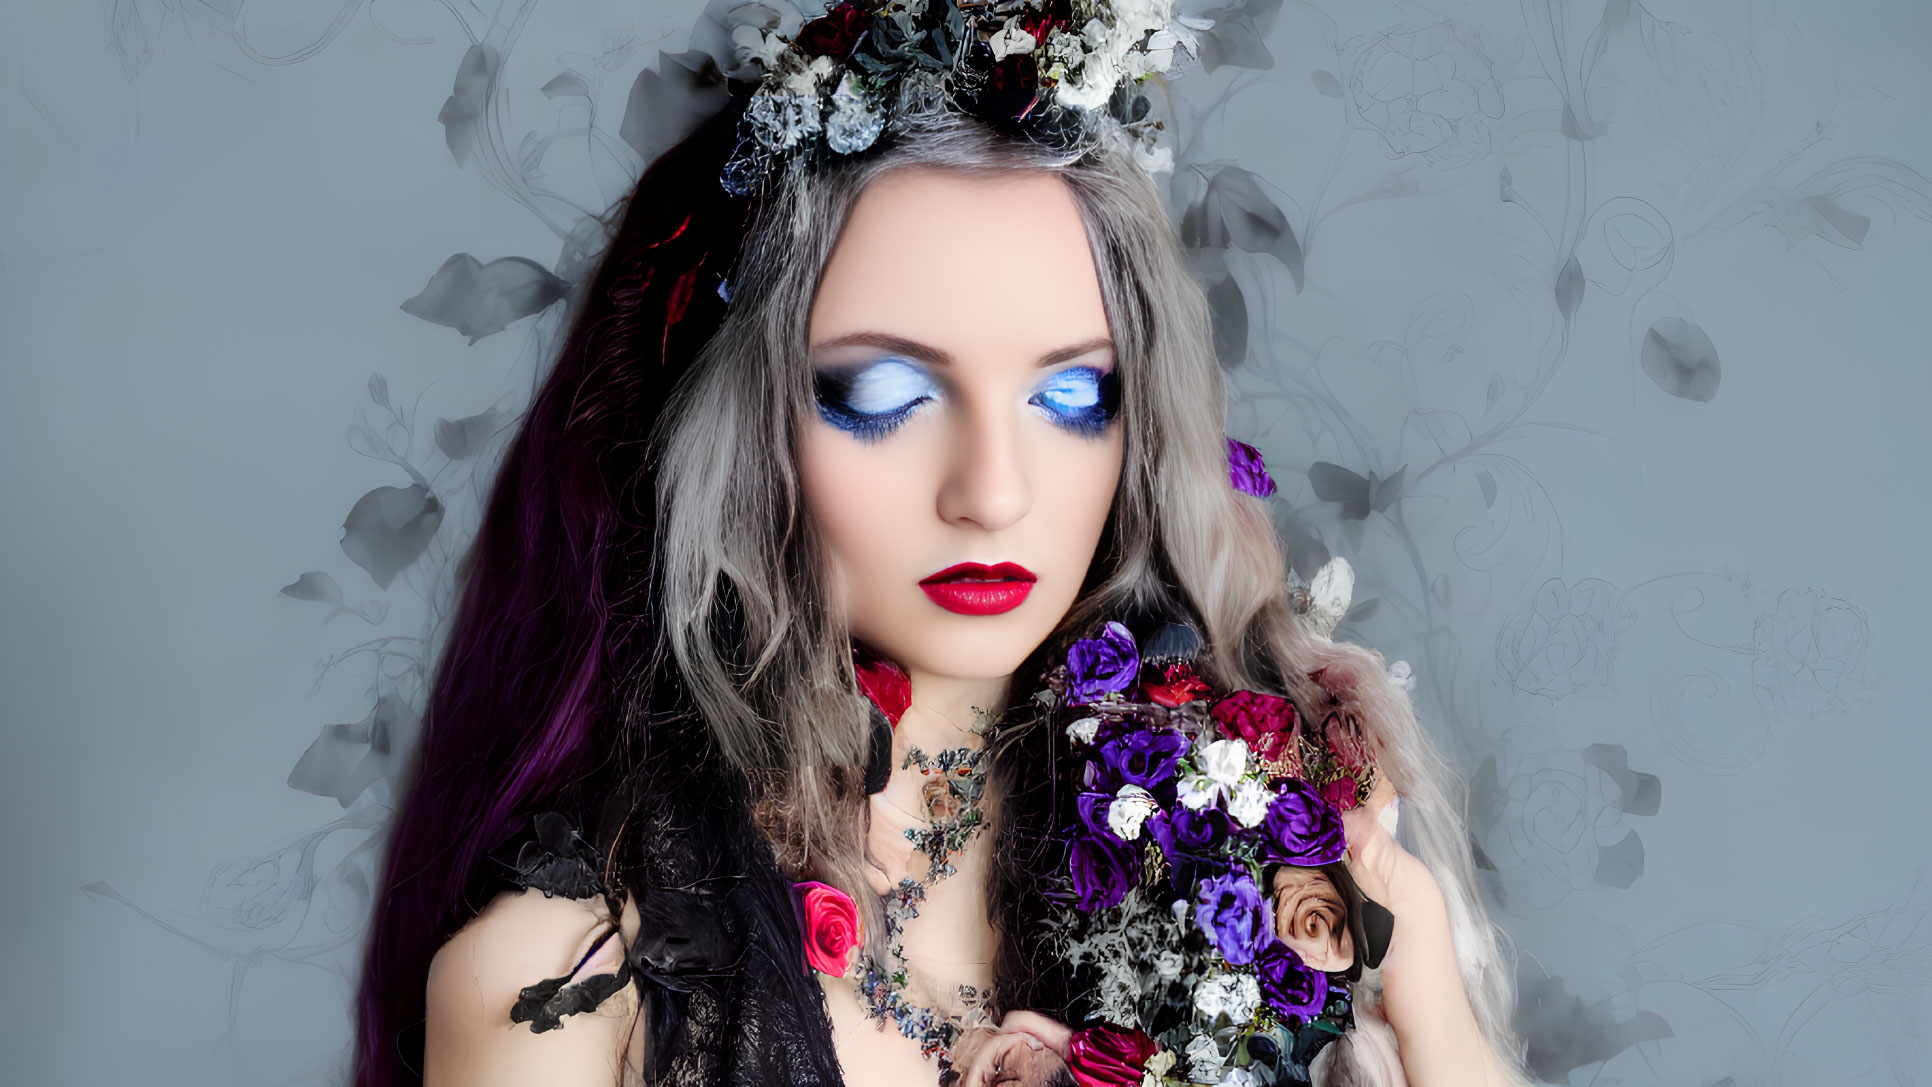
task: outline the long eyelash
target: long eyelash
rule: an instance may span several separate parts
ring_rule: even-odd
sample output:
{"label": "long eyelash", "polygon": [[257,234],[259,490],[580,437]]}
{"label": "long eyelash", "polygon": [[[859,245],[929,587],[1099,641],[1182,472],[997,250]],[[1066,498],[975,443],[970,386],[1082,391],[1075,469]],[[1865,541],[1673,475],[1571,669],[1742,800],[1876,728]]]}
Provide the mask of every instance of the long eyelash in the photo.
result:
{"label": "long eyelash", "polygon": [[846,405],[852,378],[849,374],[822,371],[814,374],[814,397],[820,417],[827,423],[852,435],[861,442],[872,443],[882,440],[903,423],[908,416],[929,399],[922,397],[892,411],[884,413],[867,413],[854,410]]}

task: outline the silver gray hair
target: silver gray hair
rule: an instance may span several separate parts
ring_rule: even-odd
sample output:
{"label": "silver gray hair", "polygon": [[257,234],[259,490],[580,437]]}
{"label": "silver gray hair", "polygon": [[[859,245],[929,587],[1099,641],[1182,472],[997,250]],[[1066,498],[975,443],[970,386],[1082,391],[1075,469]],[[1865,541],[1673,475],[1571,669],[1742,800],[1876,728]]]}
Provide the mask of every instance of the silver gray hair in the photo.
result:
{"label": "silver gray hair", "polygon": [[[1263,501],[1235,492],[1228,484],[1222,377],[1214,355],[1208,308],[1150,177],[1137,165],[1117,124],[1098,121],[1070,146],[1051,147],[1009,136],[941,107],[901,113],[873,155],[798,168],[768,190],[744,242],[728,317],[677,390],[654,442],[662,529],[657,557],[664,636],[692,699],[729,759],[752,775],[761,822],[784,863],[876,905],[862,877],[866,808],[861,787],[869,714],[857,691],[844,619],[820,588],[830,582],[795,471],[794,430],[813,413],[807,325],[821,274],[862,191],[888,171],[918,167],[984,175],[1045,170],[1065,181],[1083,215],[1113,334],[1121,377],[1125,462],[1096,576],[1060,626],[1067,632],[1128,609],[1183,603],[1204,625],[1203,671],[1226,686],[1280,690],[1305,707],[1324,695],[1309,676],[1326,667],[1351,677],[1384,771],[1402,798],[1404,836],[1444,889],[1464,983],[1482,1029],[1507,1064],[1517,1057],[1508,1022],[1512,993],[1505,946],[1478,897],[1458,786],[1375,652],[1316,634],[1292,609],[1284,555]],[[1387,1083],[1389,1061],[1370,1055],[1372,1044],[1323,1062],[1334,1082]],[[952,224],[934,223],[936,245]]]}

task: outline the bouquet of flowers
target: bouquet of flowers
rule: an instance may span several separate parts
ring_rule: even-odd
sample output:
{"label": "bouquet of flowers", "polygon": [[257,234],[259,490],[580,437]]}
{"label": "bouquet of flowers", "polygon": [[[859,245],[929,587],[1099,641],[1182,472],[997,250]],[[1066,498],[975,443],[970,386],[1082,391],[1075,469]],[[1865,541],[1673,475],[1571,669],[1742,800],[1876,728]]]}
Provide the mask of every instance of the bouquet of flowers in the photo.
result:
{"label": "bouquet of flowers", "polygon": [[1090,1023],[1075,1034],[1068,1060],[1078,1083],[1089,1085],[1235,1084],[1239,1087],[1305,1082],[1314,1054],[1353,1023],[1347,981],[1361,970],[1360,897],[1343,863],[1346,847],[1341,812],[1365,802],[1375,783],[1375,766],[1356,719],[1338,711],[1312,727],[1285,697],[1245,690],[1214,696],[1184,653],[1141,653],[1127,627],[1110,621],[1095,636],[1076,641],[1037,698],[1072,740],[1077,790],[1072,802],[1068,905],[1055,915],[1057,949],[1092,983]]}

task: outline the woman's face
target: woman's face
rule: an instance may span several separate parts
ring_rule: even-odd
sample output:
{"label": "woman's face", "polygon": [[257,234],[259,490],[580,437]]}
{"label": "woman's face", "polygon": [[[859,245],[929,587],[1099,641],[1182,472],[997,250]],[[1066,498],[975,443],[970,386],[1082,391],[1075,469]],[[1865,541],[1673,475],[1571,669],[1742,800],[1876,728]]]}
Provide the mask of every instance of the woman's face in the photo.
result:
{"label": "woman's face", "polygon": [[1109,326],[1081,214],[1063,181],[1036,171],[995,178],[908,167],[882,176],[863,192],[826,267],[809,319],[817,409],[800,427],[797,452],[805,500],[830,555],[836,587],[854,636],[919,676],[982,679],[1009,676],[1065,616],[1083,583],[1114,498],[1122,463],[1119,386]]}

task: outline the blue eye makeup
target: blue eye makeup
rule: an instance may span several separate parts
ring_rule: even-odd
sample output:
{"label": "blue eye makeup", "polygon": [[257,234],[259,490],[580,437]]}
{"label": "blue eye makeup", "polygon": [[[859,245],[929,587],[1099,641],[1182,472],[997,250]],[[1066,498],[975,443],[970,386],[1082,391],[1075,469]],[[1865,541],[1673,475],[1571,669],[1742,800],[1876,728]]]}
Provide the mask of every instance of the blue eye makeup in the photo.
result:
{"label": "blue eye makeup", "polygon": [[916,364],[902,358],[887,358],[853,369],[815,371],[814,392],[819,415],[828,423],[864,441],[879,441],[903,423],[918,407],[937,398],[940,391],[930,375]]}
{"label": "blue eye makeup", "polygon": [[1028,402],[1039,407],[1050,420],[1072,432],[1085,437],[1098,437],[1117,416],[1119,408],[1119,380],[1116,373],[1089,367],[1074,367],[1054,374],[1039,386]]}
{"label": "blue eye makeup", "polygon": [[[827,423],[865,442],[875,442],[887,437],[924,405],[939,400],[944,392],[931,374],[919,364],[901,357],[889,357],[852,367],[815,370],[814,395],[819,416]],[[1053,373],[1036,387],[1027,401],[1054,425],[1085,438],[1103,434],[1119,412],[1119,379],[1114,372],[1091,367],[1075,367]]]}

